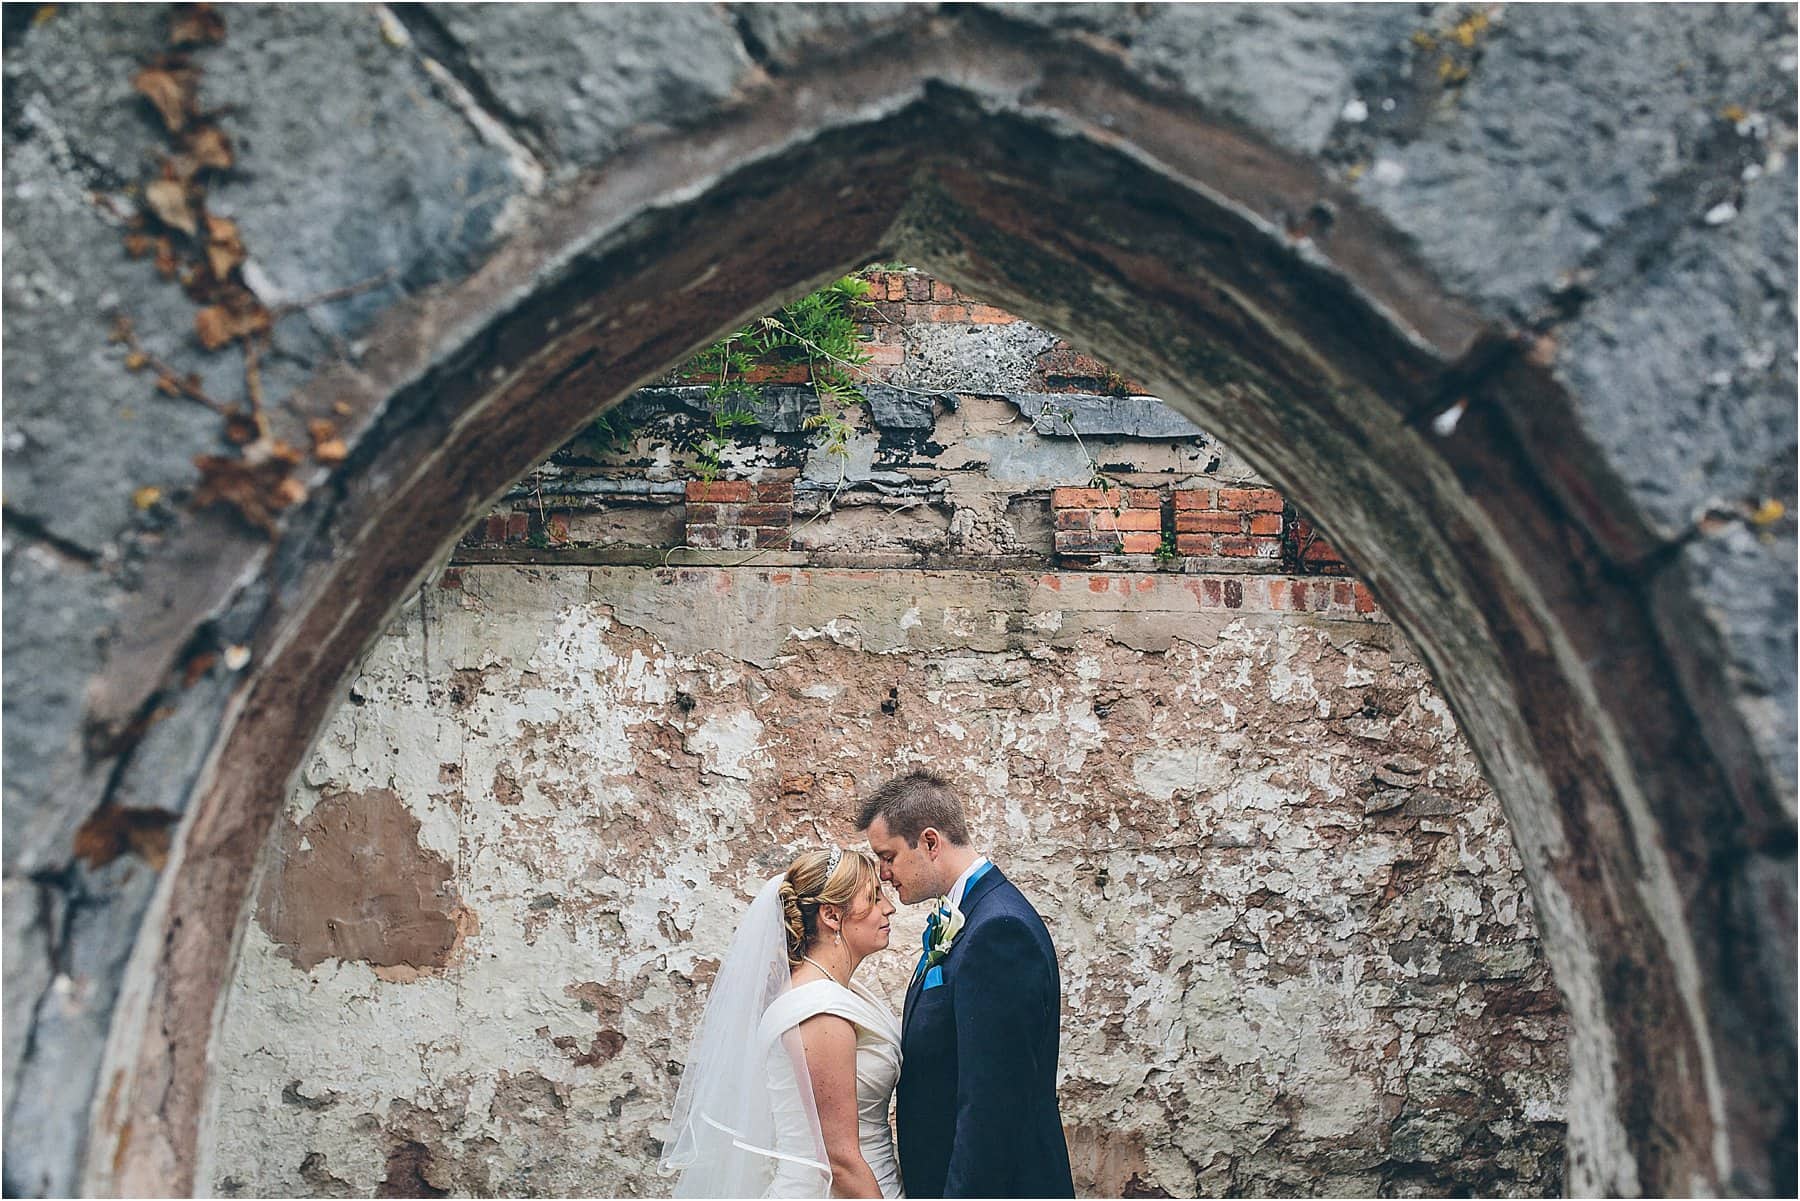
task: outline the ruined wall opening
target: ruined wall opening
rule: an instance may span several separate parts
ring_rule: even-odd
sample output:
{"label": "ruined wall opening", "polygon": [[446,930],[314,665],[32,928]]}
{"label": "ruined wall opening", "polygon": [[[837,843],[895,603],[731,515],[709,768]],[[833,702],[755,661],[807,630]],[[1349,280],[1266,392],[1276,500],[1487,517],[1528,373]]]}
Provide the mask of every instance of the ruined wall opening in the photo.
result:
{"label": "ruined wall opening", "polygon": [[[849,825],[860,795],[895,772],[924,765],[962,783],[985,847],[1041,907],[1060,949],[1066,990],[1061,1095],[1078,1191],[1085,1195],[1560,1195],[1567,1032],[1504,817],[1422,662],[1324,540],[1244,460],[1105,363],[920,271],[866,270],[867,380],[837,444],[807,428],[822,402],[799,377],[725,398],[678,374],[638,392],[532,470],[474,527],[356,667],[264,850],[213,1048],[198,1183],[222,1195],[441,1192],[663,1195],[672,1184],[655,1164],[687,1041],[747,895],[800,848],[861,841]],[[924,913],[903,911],[868,983],[899,1007]],[[753,411],[719,446],[717,412]]]}
{"label": "ruined wall opening", "polygon": [[[31,1036],[9,1065],[10,1113],[7,1180],[23,1192],[190,1192],[214,1021],[253,864],[354,666],[459,535],[519,476],[592,417],[736,323],[876,255],[902,257],[1104,355],[1232,447],[1328,534],[1429,668],[1509,820],[1571,1028],[1568,1176],[1572,1192],[1790,1191],[1794,1171],[1792,710],[1755,653],[1793,627],[1715,586],[1742,566],[1791,589],[1791,572],[1747,508],[1713,532],[1684,507],[1714,476],[1659,500],[1621,446],[1692,416],[1676,406],[1621,425],[1618,373],[1651,348],[1664,366],[1708,335],[1615,322],[1695,292],[1645,266],[1643,233],[1718,272],[1722,294],[1755,273],[1729,260],[1785,219],[1779,190],[1750,223],[1716,227],[1657,207],[1664,174],[1634,174],[1608,197],[1580,189],[1586,142],[1568,142],[1520,174],[1510,153],[1551,44],[1618,52],[1582,18],[1534,9],[1489,48],[1510,104],[1414,122],[1468,78],[1447,29],[1396,11],[1379,31],[1326,12],[1216,17],[1201,9],[1118,13],[1175,26],[1094,30],[1021,11],[906,9],[867,25],[763,29],[693,5],[680,13],[718,54],[706,77],[614,120],[563,105],[588,66],[638,53],[588,16],[558,10],[580,63],[539,71],[540,30],[507,29],[485,9],[442,18],[502,52],[477,67],[418,12],[419,40],[389,12],[246,10],[253,37],[206,51],[211,99],[265,121],[241,146],[256,167],[220,184],[262,269],[301,297],[362,281],[376,249],[388,284],[328,306],[302,345],[266,359],[293,390],[268,416],[292,447],[311,443],[306,420],[332,415],[332,452],[268,474],[279,516],[181,511],[107,587],[111,634],[57,669],[57,721],[18,825],[29,847],[7,876],[60,928],[54,947],[31,940]],[[116,363],[64,333],[121,294],[158,315],[165,344],[191,338],[195,315],[119,254],[52,119],[35,116],[37,180],[15,192],[45,248],[31,286],[48,359],[33,362],[32,395],[122,397]],[[39,92],[71,80],[70,127],[117,132],[132,74],[165,43],[102,9],[25,40]],[[1569,102],[1615,155],[1718,108],[1696,90],[1618,135],[1614,100]],[[1524,210],[1467,203],[1504,194],[1515,178],[1558,177],[1534,212],[1574,237],[1535,248],[1507,243]],[[1343,92],[1367,79],[1420,102],[1377,130],[1336,121]],[[1281,66],[1279,88],[1245,84],[1258,41],[1279,25],[1330,69]],[[341,123],[289,122],[269,81],[327,90]],[[208,415],[156,463],[170,487],[194,490],[191,453],[220,436]],[[1690,177],[1682,154],[1665,177],[1685,199],[1737,174],[1743,141]],[[97,565],[47,562],[24,561],[75,612]],[[1763,461],[1732,452],[1717,476],[1746,496]],[[1553,285],[1594,250],[1599,296]],[[398,134],[359,160],[338,127]],[[1750,28],[1711,14],[1689,29],[1697,43]],[[71,857],[77,829],[112,835],[92,862]],[[138,129],[121,140],[118,179],[135,179]],[[1754,394],[1792,365],[1776,354],[1743,387]],[[61,529],[58,489],[44,488],[43,529]],[[1515,273],[1490,257],[1499,244],[1528,255]],[[101,540],[119,523],[74,506]],[[1360,172],[1363,151],[1392,156],[1391,170]],[[182,341],[171,388],[200,358]],[[293,149],[286,171],[269,171],[269,145]],[[118,87],[87,87],[102,58]],[[129,840],[140,821],[171,837]]]}

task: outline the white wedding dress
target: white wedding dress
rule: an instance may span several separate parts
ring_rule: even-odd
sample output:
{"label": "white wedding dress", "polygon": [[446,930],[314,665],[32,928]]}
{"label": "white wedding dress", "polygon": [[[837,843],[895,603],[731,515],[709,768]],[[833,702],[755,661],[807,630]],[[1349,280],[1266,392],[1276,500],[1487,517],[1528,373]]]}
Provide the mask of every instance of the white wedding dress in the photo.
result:
{"label": "white wedding dress", "polygon": [[853,980],[848,988],[826,979],[795,986],[774,1000],[763,1015],[757,1043],[771,1048],[767,1063],[778,1153],[774,1179],[765,1197],[823,1197],[825,1181],[815,1163],[807,1111],[790,1056],[782,1051],[780,1034],[819,1014],[832,1014],[849,1020],[856,1030],[856,1071],[860,1148],[884,1198],[904,1197],[888,1113],[901,1068],[901,1029],[892,1009]]}

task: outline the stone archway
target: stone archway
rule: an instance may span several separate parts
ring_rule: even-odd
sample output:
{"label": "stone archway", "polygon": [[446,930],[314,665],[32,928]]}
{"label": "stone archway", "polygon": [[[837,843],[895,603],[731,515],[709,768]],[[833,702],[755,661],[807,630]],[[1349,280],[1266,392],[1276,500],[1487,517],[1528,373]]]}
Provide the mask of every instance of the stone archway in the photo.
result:
{"label": "stone archway", "polygon": [[[1458,159],[1462,126],[1430,124],[1444,89],[1573,37],[1630,76],[1622,32],[1656,43],[1661,17],[1522,14],[1510,31],[1450,13],[1405,49],[1408,14],[1200,13],[1105,22],[977,9],[892,16],[687,14],[650,29],[720,50],[721,64],[662,88],[609,128],[535,104],[538,86],[571,87],[586,61],[527,85],[509,17],[246,13],[305,56],[384,18],[393,50],[507,153],[560,173],[555,191],[518,205],[530,228],[457,255],[409,245],[416,294],[358,306],[356,360],[318,369],[292,398],[300,413],[337,408],[352,436],[342,463],[316,473],[275,548],[215,513],[184,519],[153,554],[88,685],[73,814],[7,798],[26,845],[7,866],[54,890],[59,840],[96,808],[128,826],[145,807],[147,747],[183,733],[188,769],[160,805],[185,813],[128,968],[118,951],[143,912],[129,905],[68,934],[62,957],[112,947],[94,1016],[111,1030],[105,1068],[39,1111],[16,1098],[65,1072],[48,983],[29,1052],[10,1068],[9,1184],[113,1191],[187,1191],[211,1025],[251,859],[350,662],[477,509],[588,416],[595,396],[617,398],[722,327],[871,254],[896,252],[1114,358],[1238,448],[1327,529],[1430,664],[1508,812],[1575,1030],[1569,1182],[1576,1192],[1779,1191],[1793,1180],[1793,677],[1755,652],[1792,645],[1793,528],[1730,515],[1690,529],[1693,486],[1674,490],[1632,455],[1644,429],[1684,429],[1690,412],[1670,399],[1637,425],[1611,377],[1654,359],[1671,379],[1707,362],[1699,326],[1667,332],[1639,318],[1707,280],[1727,328],[1740,307],[1777,348],[1792,292],[1791,182],[1744,190],[1717,242],[1635,175],[1604,197],[1545,182],[1627,145],[1564,143],[1520,173],[1560,232],[1503,263],[1486,246],[1519,217],[1481,153]],[[1721,450],[1697,491],[1791,500],[1793,474],[1766,476],[1765,446]],[[1751,151],[1708,143],[1669,173],[1682,204],[1700,200]],[[1681,28],[1726,61],[1790,19],[1751,14]],[[72,102],[67,123],[35,115],[52,197],[69,191],[54,136],[105,130],[106,110]],[[84,36],[119,54],[107,16],[66,42],[35,32],[12,54],[43,83]],[[248,667],[223,687],[181,688],[192,655],[220,637],[252,649]],[[1735,402],[1792,446],[1792,412],[1766,406],[1792,362],[1773,353]],[[1411,127],[1331,116],[1362,87],[1392,90],[1418,109]],[[646,52],[598,17],[567,13],[571,43],[610,63]],[[351,100],[384,114],[392,62],[357,50],[343,67]],[[349,195],[354,169],[336,145],[297,135],[305,165]],[[9,501],[9,527],[84,563],[83,547]],[[1775,302],[1758,308],[1732,290],[1772,252]],[[1692,84],[1681,106],[1650,107],[1649,129],[1670,129],[1704,90]],[[104,286],[101,249],[56,245]],[[1250,63],[1271,43],[1293,51],[1268,77]],[[1524,104],[1502,119],[1498,142],[1530,129]],[[1769,584],[1778,603],[1743,601],[1742,578]],[[1332,161],[1374,156],[1370,185]],[[1665,235],[1672,278],[1642,264]],[[406,160],[391,169],[428,188],[429,168]],[[209,52],[209,69],[230,80],[230,46]],[[1587,272],[1583,304],[1555,273]]]}

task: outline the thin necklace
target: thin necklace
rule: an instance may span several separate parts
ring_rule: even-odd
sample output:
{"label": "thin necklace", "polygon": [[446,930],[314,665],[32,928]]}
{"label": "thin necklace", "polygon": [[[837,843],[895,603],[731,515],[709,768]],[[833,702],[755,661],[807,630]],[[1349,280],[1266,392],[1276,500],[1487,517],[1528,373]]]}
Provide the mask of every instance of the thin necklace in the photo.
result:
{"label": "thin necklace", "polygon": [[816,967],[821,971],[835,984],[842,988],[846,987],[832,972],[823,965],[814,960],[809,956],[803,954],[801,957],[804,961],[811,964]]}

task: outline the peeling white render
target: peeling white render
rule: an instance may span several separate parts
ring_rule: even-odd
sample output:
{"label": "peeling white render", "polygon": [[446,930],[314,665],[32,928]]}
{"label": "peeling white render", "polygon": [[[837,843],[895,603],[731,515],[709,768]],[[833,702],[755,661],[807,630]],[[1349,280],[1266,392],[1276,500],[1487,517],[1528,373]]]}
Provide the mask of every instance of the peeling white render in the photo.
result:
{"label": "peeling white render", "polygon": [[[984,845],[1042,911],[1060,950],[1065,1002],[1060,1091],[1079,1191],[1109,1195],[1559,1193],[1562,1177],[1566,1034],[1507,827],[1423,667],[1384,620],[1201,609],[1185,577],[1101,590],[1085,574],[485,566],[455,569],[399,618],[362,665],[350,697],[323,733],[267,855],[214,1047],[200,1187],[226,1195],[370,1195],[383,1188],[475,1194],[667,1195],[657,1144],[708,984],[749,896],[795,852],[833,838],[851,846],[857,797],[893,773],[924,765],[965,783]],[[864,968],[875,990],[900,1002],[924,913],[896,915],[893,951]],[[388,944],[349,959],[332,954],[333,923],[389,916]],[[319,875],[326,863],[366,865],[358,884]]]}

